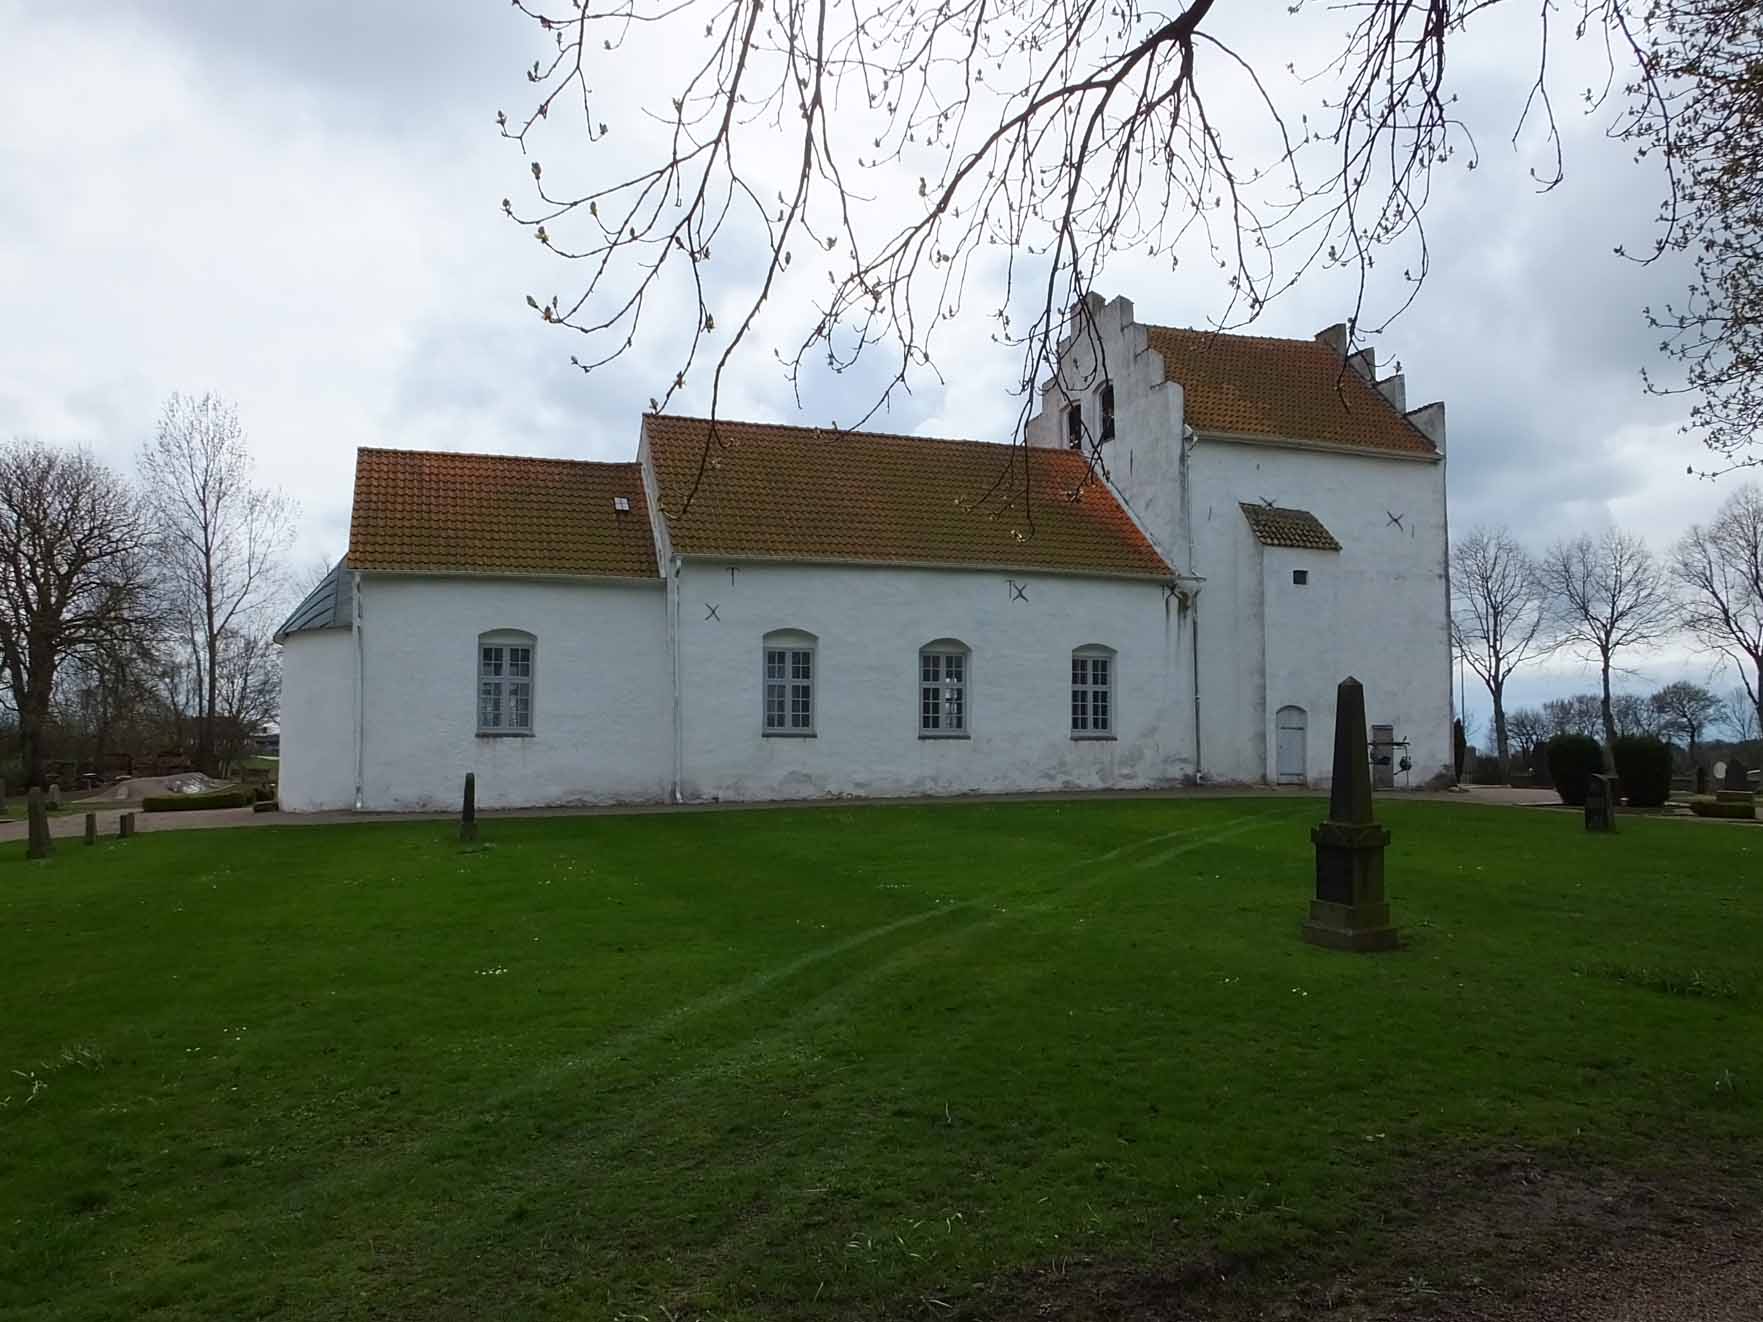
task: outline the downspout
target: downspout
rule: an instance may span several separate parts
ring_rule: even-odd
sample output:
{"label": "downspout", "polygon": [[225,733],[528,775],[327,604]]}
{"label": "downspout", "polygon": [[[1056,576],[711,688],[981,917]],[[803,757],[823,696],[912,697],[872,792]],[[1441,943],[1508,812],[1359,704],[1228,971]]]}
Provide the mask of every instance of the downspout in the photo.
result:
{"label": "downspout", "polygon": [[364,648],[362,630],[362,618],[361,573],[352,570],[352,629],[355,645],[354,725],[355,765],[354,810],[360,812],[364,807],[364,729],[365,713]]}
{"label": "downspout", "polygon": [[[1192,659],[1194,776],[1197,784],[1203,779],[1200,655],[1198,644],[1198,586],[1190,590],[1190,635]],[[1178,465],[1181,488],[1182,512],[1186,549],[1185,572],[1195,575],[1191,488],[1189,455],[1198,438],[1192,427],[1184,423],[1180,443]]]}
{"label": "downspout", "polygon": [[677,804],[683,802],[683,740],[680,643],[680,577],[682,562],[678,555],[671,557],[668,584],[668,629],[672,691],[672,801]]}

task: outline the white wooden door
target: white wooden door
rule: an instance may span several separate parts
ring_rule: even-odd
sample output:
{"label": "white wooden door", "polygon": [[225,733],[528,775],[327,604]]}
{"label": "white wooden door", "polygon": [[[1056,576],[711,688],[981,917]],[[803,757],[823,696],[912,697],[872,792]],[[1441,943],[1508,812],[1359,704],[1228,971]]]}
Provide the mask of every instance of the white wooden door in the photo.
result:
{"label": "white wooden door", "polygon": [[1277,750],[1277,781],[1281,784],[1306,784],[1307,742],[1307,716],[1304,709],[1296,706],[1286,706],[1279,709],[1276,720]]}

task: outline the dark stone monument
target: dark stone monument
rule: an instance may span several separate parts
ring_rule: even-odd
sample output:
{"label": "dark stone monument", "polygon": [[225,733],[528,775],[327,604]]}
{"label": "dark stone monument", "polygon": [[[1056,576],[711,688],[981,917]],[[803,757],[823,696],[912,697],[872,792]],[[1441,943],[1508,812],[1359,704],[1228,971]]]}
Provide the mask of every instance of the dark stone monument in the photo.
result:
{"label": "dark stone monument", "polygon": [[1735,758],[1727,763],[1724,784],[1726,790],[1748,791],[1749,787],[1748,778],[1748,768],[1741,762]]}
{"label": "dark stone monument", "polygon": [[465,775],[459,836],[461,843],[474,844],[479,841],[475,799],[475,774],[469,772]]}
{"label": "dark stone monument", "polygon": [[97,813],[89,812],[84,815],[84,843],[89,846],[97,843]]}
{"label": "dark stone monument", "polygon": [[5,781],[0,778],[0,813],[7,812]]}
{"label": "dark stone monument", "polygon": [[1372,789],[1366,733],[1364,695],[1361,683],[1350,676],[1338,685],[1331,795],[1328,817],[1311,831],[1316,857],[1315,897],[1301,930],[1304,940],[1326,948],[1354,951],[1378,951],[1396,948],[1399,940],[1385,899],[1383,858],[1391,834],[1373,820]]}
{"label": "dark stone monument", "polygon": [[1594,774],[1589,777],[1584,810],[1584,824],[1587,831],[1603,833],[1612,833],[1616,831],[1616,802],[1617,780],[1613,775]]}
{"label": "dark stone monument", "polygon": [[119,819],[119,838],[130,838],[135,834],[136,816],[135,812],[123,812]]}
{"label": "dark stone monument", "polygon": [[1694,771],[1694,793],[1698,795],[1706,795],[1709,791],[1709,770],[1704,764],[1698,764]]}
{"label": "dark stone monument", "polygon": [[41,788],[34,786],[29,790],[27,810],[28,818],[28,840],[26,858],[31,859],[48,859],[54,852],[48,817],[47,808]]}

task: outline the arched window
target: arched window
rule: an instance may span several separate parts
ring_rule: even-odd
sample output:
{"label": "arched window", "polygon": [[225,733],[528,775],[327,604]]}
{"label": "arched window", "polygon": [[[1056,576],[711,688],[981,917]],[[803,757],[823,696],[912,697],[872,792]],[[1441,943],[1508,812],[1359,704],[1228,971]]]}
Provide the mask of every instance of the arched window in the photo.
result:
{"label": "arched window", "polygon": [[969,697],[971,650],[959,640],[945,638],[928,643],[918,651],[919,735],[925,738],[968,738],[970,718]]}
{"label": "arched window", "polygon": [[1071,734],[1073,738],[1113,738],[1117,713],[1114,698],[1117,656],[1113,649],[1097,643],[1074,649],[1071,658]]}
{"label": "arched window", "polygon": [[1099,395],[1100,421],[1099,441],[1104,442],[1112,440],[1115,434],[1115,393],[1111,380],[1102,383]]}
{"label": "arched window", "polygon": [[480,634],[477,641],[477,689],[478,733],[482,735],[531,735],[534,729],[534,697],[536,650],[536,637],[531,632],[504,629]]}
{"label": "arched window", "polygon": [[769,632],[763,638],[762,733],[767,736],[812,737],[815,733],[815,689],[817,665],[817,638],[812,634],[797,630],[782,629]]}

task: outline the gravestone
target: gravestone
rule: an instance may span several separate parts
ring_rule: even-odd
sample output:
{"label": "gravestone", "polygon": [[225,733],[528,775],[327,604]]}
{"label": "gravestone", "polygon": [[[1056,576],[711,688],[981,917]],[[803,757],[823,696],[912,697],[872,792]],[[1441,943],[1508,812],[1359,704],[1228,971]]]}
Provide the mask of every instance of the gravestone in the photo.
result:
{"label": "gravestone", "polygon": [[5,781],[0,778],[0,813],[6,812],[7,810]]}
{"label": "gravestone", "polygon": [[52,810],[59,810],[62,806],[61,790],[58,783],[51,783],[48,788],[48,807]]}
{"label": "gravestone", "polygon": [[50,831],[47,809],[40,787],[32,786],[29,791],[27,807],[28,827],[27,859],[48,859],[54,852]]}
{"label": "gravestone", "polygon": [[476,814],[475,793],[475,774],[469,772],[465,775],[459,837],[462,843],[473,844],[478,842],[479,836]]}
{"label": "gravestone", "polygon": [[123,812],[119,818],[119,838],[130,838],[135,834],[136,816],[135,812]]}
{"label": "gravestone", "polygon": [[1735,758],[1726,764],[1724,786],[1728,790],[1749,790],[1748,774],[1749,770],[1745,764]]}
{"label": "gravestone", "polygon": [[89,846],[97,843],[97,813],[89,812],[84,815],[84,843]]}
{"label": "gravestone", "polygon": [[1698,795],[1706,795],[1709,791],[1709,774],[1708,769],[1705,765],[1699,764],[1695,767],[1694,778],[1694,793]]}
{"label": "gravestone", "polygon": [[1316,856],[1315,897],[1300,932],[1307,942],[1328,948],[1352,951],[1392,950],[1398,943],[1398,930],[1392,925],[1384,889],[1383,858],[1391,833],[1374,821],[1363,687],[1351,675],[1337,687],[1333,774],[1328,818],[1311,830]]}
{"label": "gravestone", "polygon": [[1393,789],[1395,784],[1396,760],[1395,756],[1396,748],[1394,726],[1386,724],[1374,724],[1371,728],[1371,763],[1374,789]]}
{"label": "gravestone", "polygon": [[1589,777],[1584,810],[1584,824],[1587,831],[1612,834],[1616,829],[1616,801],[1617,779],[1612,775],[1594,774]]}

